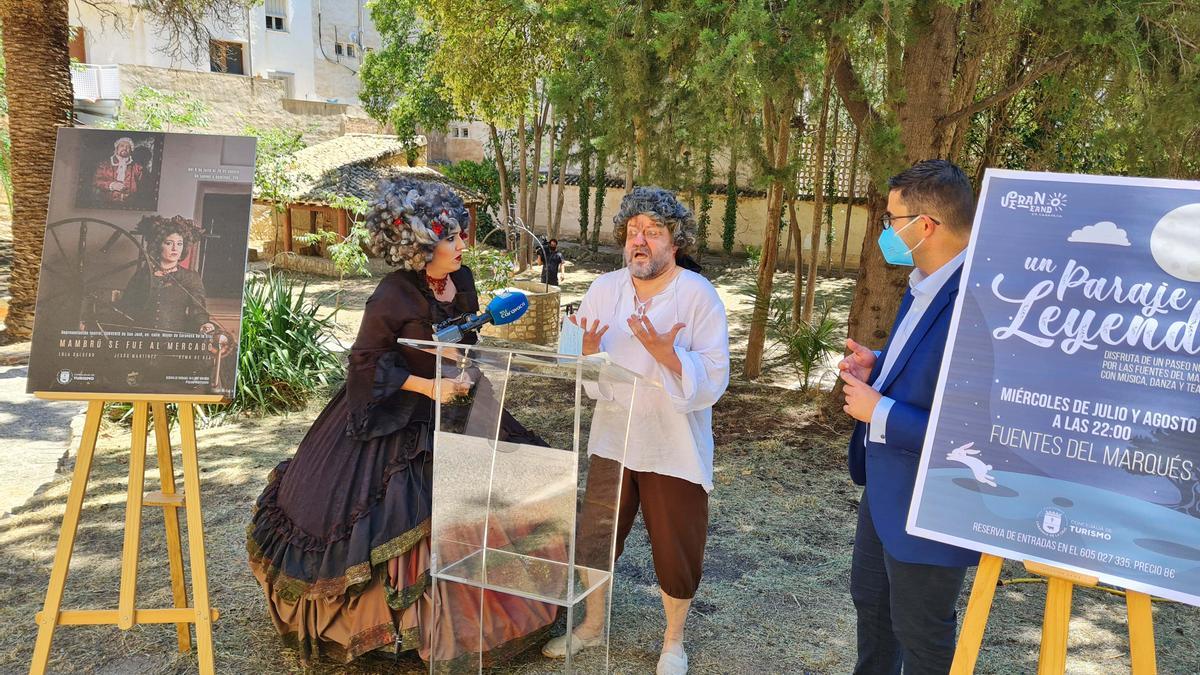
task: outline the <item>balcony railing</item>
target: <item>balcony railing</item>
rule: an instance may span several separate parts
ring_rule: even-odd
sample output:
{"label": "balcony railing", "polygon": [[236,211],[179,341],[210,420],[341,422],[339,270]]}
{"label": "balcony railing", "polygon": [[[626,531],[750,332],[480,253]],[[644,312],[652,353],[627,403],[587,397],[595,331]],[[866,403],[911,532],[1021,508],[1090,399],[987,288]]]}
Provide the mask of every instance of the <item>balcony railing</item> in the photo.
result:
{"label": "balcony railing", "polygon": [[72,81],[75,99],[88,101],[119,100],[121,96],[118,65],[74,64],[72,68]]}

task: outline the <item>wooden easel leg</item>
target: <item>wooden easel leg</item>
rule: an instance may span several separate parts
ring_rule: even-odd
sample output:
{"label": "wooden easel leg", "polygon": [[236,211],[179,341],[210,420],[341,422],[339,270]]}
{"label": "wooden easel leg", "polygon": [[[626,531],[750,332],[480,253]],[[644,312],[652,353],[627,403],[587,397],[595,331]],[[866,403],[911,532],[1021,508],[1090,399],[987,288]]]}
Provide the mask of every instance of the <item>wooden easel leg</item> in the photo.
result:
{"label": "wooden easel leg", "polygon": [[1130,652],[1132,668],[1132,675],[1153,675],[1157,674],[1155,647],[1152,619],[1151,600],[1149,595],[1133,591],[1127,591],[1126,595],[1130,644]]}
{"label": "wooden easel leg", "polygon": [[82,437],[76,460],[43,610],[39,615],[39,628],[30,669],[31,675],[42,675],[46,670],[55,627],[57,623],[79,521],[83,501],[88,481],[104,405],[104,401],[90,401]]}
{"label": "wooden easel leg", "polygon": [[1068,630],[1074,584],[1066,580],[1052,576],[1048,578],[1040,656],[1039,657],[1038,675],[1060,675],[1065,672]]}
{"label": "wooden easel leg", "polygon": [[950,671],[951,675],[969,675],[974,672],[1003,561],[1001,557],[982,553],[980,563],[977,569]]}
{"label": "wooden easel leg", "polygon": [[135,622],[137,565],[139,556],[141,515],[143,505],[145,464],[148,427],[148,402],[134,402],[131,450],[129,460],[129,476],[126,509],[125,532],[122,560],[118,609],[118,627],[123,630],[129,630]]}
{"label": "wooden easel leg", "polygon": [[214,671],[212,620],[208,590],[201,507],[199,474],[193,403],[178,403],[184,483],[185,500],[194,604],[199,672],[203,675],[212,675]]}
{"label": "wooden easel leg", "polygon": [[[175,608],[186,608],[188,603],[182,553],[182,544],[177,507],[164,504],[164,519],[173,599]],[[176,494],[176,487],[170,441],[169,421],[165,402],[151,403],[154,420],[158,463],[162,494],[167,496]],[[185,622],[177,624],[178,647],[181,654],[190,651],[191,647],[190,625]]]}

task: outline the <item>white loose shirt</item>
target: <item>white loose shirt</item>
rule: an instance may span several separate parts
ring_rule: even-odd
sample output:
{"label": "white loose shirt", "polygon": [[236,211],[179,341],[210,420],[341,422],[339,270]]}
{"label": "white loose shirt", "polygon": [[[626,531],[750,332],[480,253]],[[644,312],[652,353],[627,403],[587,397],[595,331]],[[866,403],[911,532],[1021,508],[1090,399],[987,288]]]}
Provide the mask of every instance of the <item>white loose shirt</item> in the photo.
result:
{"label": "white loose shirt", "polygon": [[[714,287],[703,276],[682,268],[666,288],[651,299],[645,314],[659,333],[668,332],[677,322],[686,324],[675,338],[675,351],[682,365],[682,378],[657,362],[631,332],[626,319],[634,314],[636,293],[627,267],[596,278],[582,300],[576,316],[589,322],[596,319],[610,327],[601,339],[601,352],[606,352],[613,363],[661,385],[638,388],[631,417],[627,408],[597,405],[589,437],[589,453],[620,461],[627,420],[629,431],[624,461],[627,469],[676,477],[701,485],[710,493],[713,487],[713,460],[712,407],[728,387],[730,366],[726,310]],[[589,392],[596,396],[598,389],[589,386]]]}

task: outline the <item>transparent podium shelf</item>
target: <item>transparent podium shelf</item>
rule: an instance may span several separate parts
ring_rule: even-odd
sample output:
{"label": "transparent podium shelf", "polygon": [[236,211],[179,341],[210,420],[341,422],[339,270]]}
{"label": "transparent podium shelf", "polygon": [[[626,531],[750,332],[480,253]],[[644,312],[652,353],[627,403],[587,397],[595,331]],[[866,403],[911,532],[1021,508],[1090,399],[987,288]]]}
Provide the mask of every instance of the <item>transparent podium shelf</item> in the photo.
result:
{"label": "transparent podium shelf", "polygon": [[[578,602],[605,584],[612,575],[606,571],[533,557],[496,549],[482,549],[436,573],[437,578],[456,582],[483,589],[503,592],[533,600],[564,606]],[[573,573],[573,584],[568,583]]]}
{"label": "transparent podium shelf", "polygon": [[[656,386],[602,358],[408,340],[399,340],[411,373],[436,379],[435,392],[446,393],[435,406],[430,533],[430,571],[433,605],[429,661],[431,672],[479,672],[520,659],[523,665],[536,660],[538,670],[605,672],[610,670],[608,643],[617,518],[628,432],[640,389]],[[540,645],[583,624],[602,633],[601,647],[588,649],[559,661],[542,659]]]}

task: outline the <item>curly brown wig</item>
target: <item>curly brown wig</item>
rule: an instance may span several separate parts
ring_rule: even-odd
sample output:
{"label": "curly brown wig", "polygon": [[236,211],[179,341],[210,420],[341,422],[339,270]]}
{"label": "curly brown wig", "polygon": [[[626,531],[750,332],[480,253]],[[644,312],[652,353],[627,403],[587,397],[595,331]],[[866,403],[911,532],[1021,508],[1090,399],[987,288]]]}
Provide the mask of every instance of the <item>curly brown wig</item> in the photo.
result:
{"label": "curly brown wig", "polygon": [[134,228],[134,233],[142,235],[144,251],[155,264],[160,262],[161,247],[166,238],[173,234],[178,234],[183,238],[185,251],[191,248],[200,238],[203,232],[193,221],[182,216],[167,217],[158,215],[149,215],[142,218]]}

